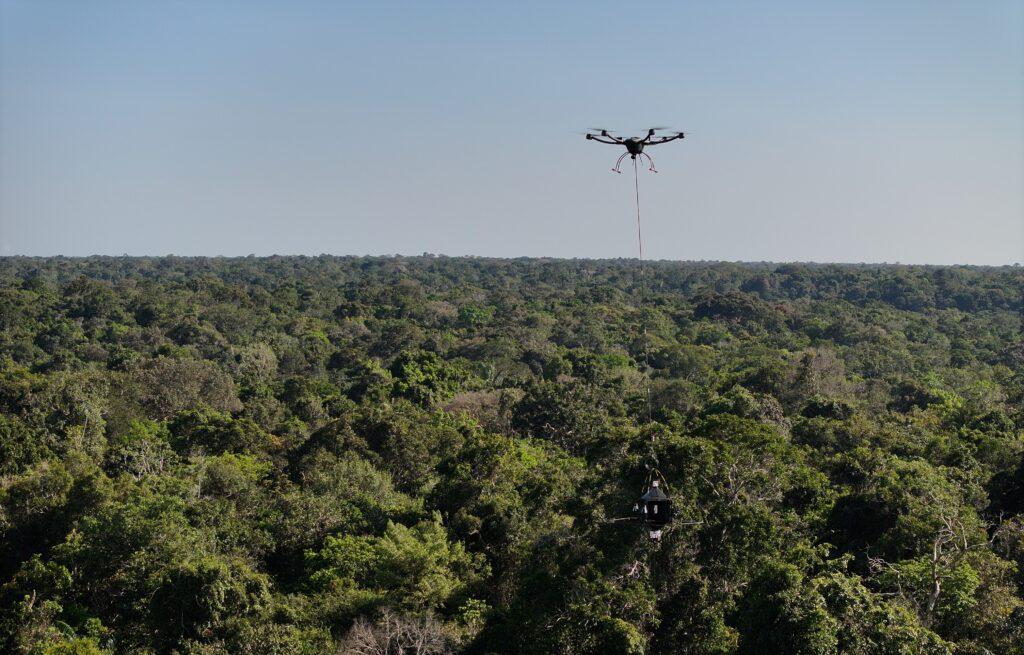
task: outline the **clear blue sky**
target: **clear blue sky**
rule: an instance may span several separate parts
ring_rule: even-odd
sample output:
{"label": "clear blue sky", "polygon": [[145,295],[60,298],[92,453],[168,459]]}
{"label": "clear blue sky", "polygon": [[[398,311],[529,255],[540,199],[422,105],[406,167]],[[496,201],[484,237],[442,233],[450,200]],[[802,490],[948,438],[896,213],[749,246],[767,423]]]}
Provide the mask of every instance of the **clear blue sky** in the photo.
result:
{"label": "clear blue sky", "polygon": [[626,129],[661,123],[693,131],[685,141],[651,151],[662,173],[640,178],[649,256],[673,259],[1005,264],[1024,261],[1024,3],[1015,1],[912,2],[340,2],[60,1],[0,0],[0,254],[420,254],[588,257],[634,256],[631,176],[610,173],[616,151],[586,141],[573,131],[598,124]]}

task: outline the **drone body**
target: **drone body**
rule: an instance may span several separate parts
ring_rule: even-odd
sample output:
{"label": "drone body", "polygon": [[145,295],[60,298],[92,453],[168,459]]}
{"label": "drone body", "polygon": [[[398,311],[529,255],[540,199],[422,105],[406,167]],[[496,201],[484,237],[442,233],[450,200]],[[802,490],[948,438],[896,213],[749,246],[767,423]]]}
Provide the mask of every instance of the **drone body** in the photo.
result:
{"label": "drone body", "polygon": [[643,153],[644,142],[635,138],[630,138],[623,141],[628,153],[634,158],[637,155]]}
{"label": "drone body", "polygon": [[610,145],[620,145],[626,147],[626,152],[621,155],[612,171],[621,174],[620,166],[623,159],[628,155],[631,159],[635,160],[639,157],[646,157],[649,164],[649,171],[657,172],[650,156],[644,152],[645,146],[653,146],[684,138],[685,134],[681,132],[676,132],[666,136],[655,136],[656,132],[666,128],[649,128],[645,137],[631,137],[624,139],[615,136],[607,129],[593,130],[586,133],[586,139]]}

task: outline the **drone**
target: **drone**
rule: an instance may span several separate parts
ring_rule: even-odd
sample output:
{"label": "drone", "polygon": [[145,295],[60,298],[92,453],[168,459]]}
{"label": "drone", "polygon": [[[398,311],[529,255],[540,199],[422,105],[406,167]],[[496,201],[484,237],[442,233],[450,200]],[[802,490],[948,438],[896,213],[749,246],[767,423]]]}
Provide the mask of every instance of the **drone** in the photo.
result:
{"label": "drone", "polygon": [[611,145],[624,145],[627,151],[621,155],[616,162],[613,172],[621,173],[620,164],[628,154],[634,161],[639,157],[646,157],[651,172],[658,173],[650,156],[644,152],[645,146],[659,145],[686,137],[684,132],[677,132],[656,136],[654,133],[668,129],[663,127],[655,127],[647,129],[647,135],[643,137],[631,137],[624,139],[614,136],[610,130],[594,128],[585,133],[585,139]]}

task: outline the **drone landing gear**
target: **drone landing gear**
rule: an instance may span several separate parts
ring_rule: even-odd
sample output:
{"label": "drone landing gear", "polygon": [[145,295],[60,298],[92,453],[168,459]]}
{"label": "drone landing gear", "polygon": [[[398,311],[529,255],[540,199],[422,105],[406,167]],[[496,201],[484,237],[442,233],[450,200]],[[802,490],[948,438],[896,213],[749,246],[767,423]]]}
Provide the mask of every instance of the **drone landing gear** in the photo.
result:
{"label": "drone landing gear", "polygon": [[622,154],[618,159],[612,170],[613,172],[621,174],[621,163],[627,155],[632,159],[635,160],[640,156],[641,162],[645,156],[649,164],[649,171],[656,173],[658,172],[656,169],[652,159],[647,153],[631,154],[627,152]]}
{"label": "drone landing gear", "polygon": [[[622,154],[617,160],[615,165],[612,170],[613,172],[621,174],[620,166],[623,159],[629,154],[628,152]],[[632,157],[635,159],[635,156]]]}

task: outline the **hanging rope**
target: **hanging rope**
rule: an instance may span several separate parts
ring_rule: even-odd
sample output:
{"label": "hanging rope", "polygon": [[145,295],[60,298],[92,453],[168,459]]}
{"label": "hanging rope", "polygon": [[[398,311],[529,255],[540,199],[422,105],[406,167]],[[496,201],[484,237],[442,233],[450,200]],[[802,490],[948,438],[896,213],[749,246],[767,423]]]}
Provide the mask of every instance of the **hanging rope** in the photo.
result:
{"label": "hanging rope", "polygon": [[[641,314],[643,359],[644,363],[644,373],[646,389],[645,416],[647,422],[651,422],[651,388],[650,367],[648,343],[648,328],[646,314],[646,306],[647,286],[642,233],[637,159],[633,158],[636,216],[640,287],[639,291],[640,299],[639,306]],[[654,436],[652,432],[652,457],[654,444]]]}

